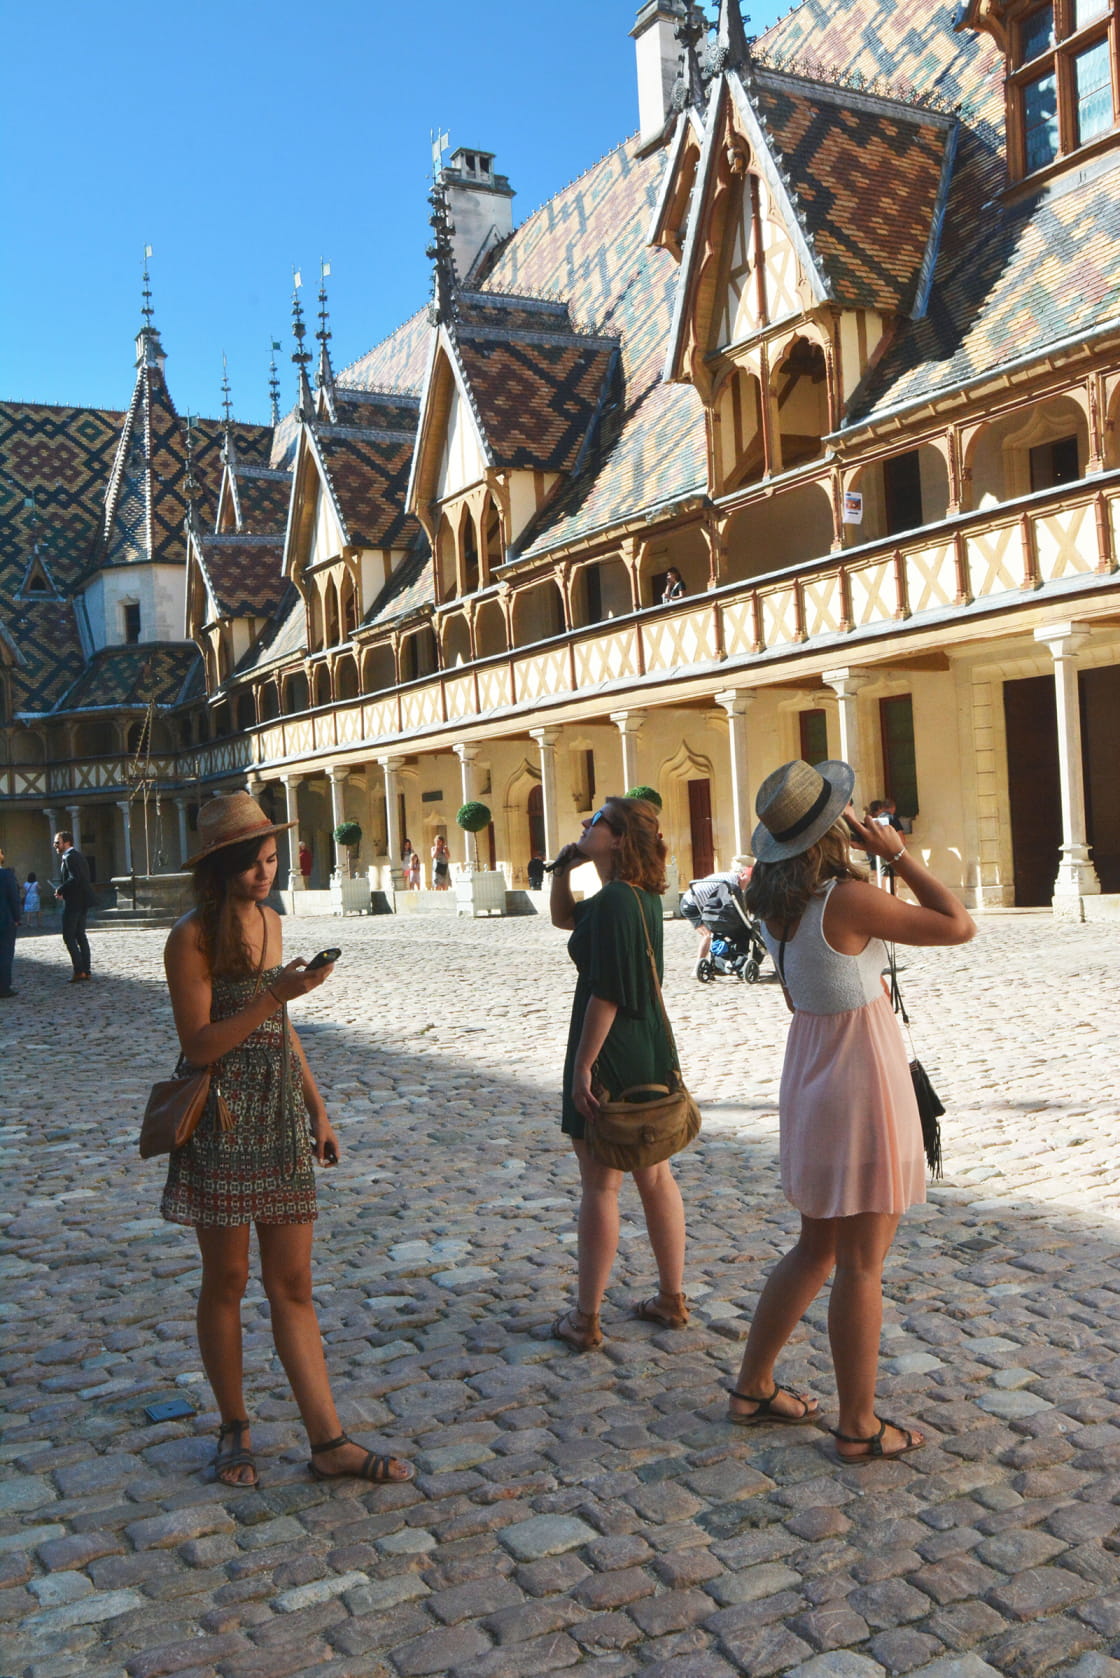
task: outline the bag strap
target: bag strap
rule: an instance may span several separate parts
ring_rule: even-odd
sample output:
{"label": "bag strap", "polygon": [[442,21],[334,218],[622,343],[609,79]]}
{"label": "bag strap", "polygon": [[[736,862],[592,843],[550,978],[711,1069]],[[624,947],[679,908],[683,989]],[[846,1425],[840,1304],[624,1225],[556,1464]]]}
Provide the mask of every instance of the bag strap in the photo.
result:
{"label": "bag strap", "polygon": [[674,1069],[680,1073],[679,1057],[672,1028],[665,1006],[644,907],[641,896],[636,887],[630,882],[626,882],[634,894],[638,906],[654,990],[657,998],[673,1060]]}

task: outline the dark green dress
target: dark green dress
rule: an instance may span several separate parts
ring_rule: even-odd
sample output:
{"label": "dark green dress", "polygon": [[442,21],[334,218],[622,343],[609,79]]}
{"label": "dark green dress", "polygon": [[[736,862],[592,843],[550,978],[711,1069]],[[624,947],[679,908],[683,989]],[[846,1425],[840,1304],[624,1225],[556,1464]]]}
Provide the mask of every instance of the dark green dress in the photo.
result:
{"label": "dark green dress", "polygon": [[565,1062],[562,1107],[562,1132],[582,1140],[585,1125],[570,1096],[574,1063],[589,999],[596,997],[615,1003],[619,1009],[599,1056],[597,1079],[615,1099],[628,1087],[649,1082],[665,1083],[675,1062],[651,975],[642,918],[652,945],[659,980],[663,971],[663,914],[661,898],[614,880],[589,899],[575,905],[575,924],[567,949],[578,970]]}

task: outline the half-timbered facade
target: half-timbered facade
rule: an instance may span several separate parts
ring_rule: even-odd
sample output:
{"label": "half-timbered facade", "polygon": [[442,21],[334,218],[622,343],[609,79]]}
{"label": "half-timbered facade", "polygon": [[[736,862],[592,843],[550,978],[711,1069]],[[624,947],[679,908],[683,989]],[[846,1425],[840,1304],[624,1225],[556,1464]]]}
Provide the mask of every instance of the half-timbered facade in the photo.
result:
{"label": "half-timbered facade", "polygon": [[[491,806],[490,859],[520,885],[533,849],[555,850],[604,792],[650,782],[664,798],[664,829],[682,881],[748,854],[753,787],[786,757],[845,756],[857,769],[857,797],[893,796],[918,848],[974,907],[1050,904],[1079,917],[1120,892],[1120,192],[1118,0],[980,0],[915,9],[894,0],[807,0],[754,42],[730,0],[711,30],[687,0],[647,0],[635,23],[642,129],[514,229],[509,186],[489,153],[460,150],[436,184],[433,302],[349,369],[333,371],[325,331],[313,389],[297,309],[297,409],[272,430],[206,424],[161,467],[162,355],[144,334],[130,415],[4,407],[5,478],[14,531],[2,551],[3,815],[8,856],[43,867],[44,814],[125,805],[129,733],[153,694],[162,797],[178,803],[182,851],[199,796],[246,783],[312,839],[319,886],[336,866],[329,833],[344,818],[362,824],[361,870],[390,890],[406,832],[424,857],[440,833],[468,860],[453,814],[467,797]],[[91,464],[82,496],[12,504],[45,428]],[[178,495],[179,522],[165,539],[136,498],[142,480]],[[106,754],[82,750],[100,697],[104,720]],[[685,579],[685,597],[661,601],[670,565]],[[112,868],[128,861],[106,827]],[[180,633],[167,632],[179,589]]]}

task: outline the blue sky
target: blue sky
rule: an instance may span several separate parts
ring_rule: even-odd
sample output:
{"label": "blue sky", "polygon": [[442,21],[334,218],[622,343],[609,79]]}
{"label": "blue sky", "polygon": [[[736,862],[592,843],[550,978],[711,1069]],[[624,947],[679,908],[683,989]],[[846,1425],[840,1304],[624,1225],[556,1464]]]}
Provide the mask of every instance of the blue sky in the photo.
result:
{"label": "blue sky", "polygon": [[[144,245],[151,244],[155,320],[163,336],[170,388],[180,412],[220,413],[223,350],[228,357],[235,415],[265,420],[270,340],[279,339],[283,406],[294,396],[289,332],[292,267],[303,269],[305,306],[314,313],[319,260],[330,261],[332,347],[336,368],[355,359],[425,301],[429,291],[427,204],[431,129],[446,129],[452,144],[489,149],[515,189],[517,222],[637,128],[633,27],[639,0],[488,0],[482,7],[455,0],[319,0],[315,7],[289,0],[63,1],[8,9],[5,28],[6,86],[0,132],[7,259],[0,267],[0,398],[123,407],[131,393]],[[785,7],[757,0],[747,29],[757,34]]]}

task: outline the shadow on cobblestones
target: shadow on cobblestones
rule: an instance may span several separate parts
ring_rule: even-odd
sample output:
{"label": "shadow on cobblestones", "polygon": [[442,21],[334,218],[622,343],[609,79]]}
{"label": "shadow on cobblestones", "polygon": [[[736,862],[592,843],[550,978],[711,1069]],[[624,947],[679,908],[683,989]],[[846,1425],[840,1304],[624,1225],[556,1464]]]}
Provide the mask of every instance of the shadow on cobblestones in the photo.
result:
{"label": "shadow on cobblestones", "polygon": [[[796,1219],[777,1192],[775,1093],[785,1013],[772,987],[689,987],[690,933],[668,927],[670,1004],[709,1120],[701,1143],[678,1162],[690,1223],[688,1281],[695,1326],[671,1335],[627,1319],[629,1300],[651,1281],[636,1197],[629,1198],[603,1353],[578,1359],[540,1335],[571,1285],[574,1168],[557,1129],[555,1081],[571,989],[562,943],[536,922],[435,927],[419,964],[411,928],[345,923],[346,964],[297,1021],[343,1135],[344,1166],[322,1182],[316,1294],[342,1414],[370,1443],[416,1456],[416,1485],[382,1490],[314,1485],[257,1288],[246,1303],[248,1389],[255,1399],[263,1490],[234,1493],[209,1479],[213,1419],[193,1340],[196,1263],[191,1234],[157,1219],[161,1170],[134,1157],[137,1116],[148,1082],[175,1058],[156,937],[129,931],[96,936],[96,984],[68,991],[60,945],[20,946],[18,1048],[3,1084],[4,1478],[0,1485],[0,1671],[33,1678],[315,1674],[315,1678],[509,1678],[576,1667],[595,1677],[705,1678],[803,1672],[806,1678],[1120,1674],[1120,1427],[1120,1262],[1092,1168],[1062,1185],[1036,1171],[1044,1145],[1022,1129],[1033,1089],[1049,1114],[1045,1152],[1056,1169],[1055,1123],[1079,1162],[1104,1146],[1097,1116],[1080,1104],[1064,1053],[998,1013],[1009,965],[1030,960],[1048,927],[1002,930],[970,970],[970,1005],[926,1027],[949,1094],[954,1152],[967,1170],[907,1217],[888,1269],[883,1408],[928,1430],[931,1446],[903,1463],[839,1469],[816,1428],[742,1432],[724,1423],[722,1395],[766,1267],[789,1240]],[[794,1341],[782,1376],[832,1399],[823,1300]],[[198,1404],[197,1421],[149,1426],[143,1404],[176,1391]],[[1090,939],[1060,947],[1098,995],[1109,954]],[[912,991],[946,1008],[954,975],[916,958]],[[1048,1018],[1103,1033],[1105,1018],[1047,992]],[[1022,1018],[1042,1001],[1020,989]]]}

